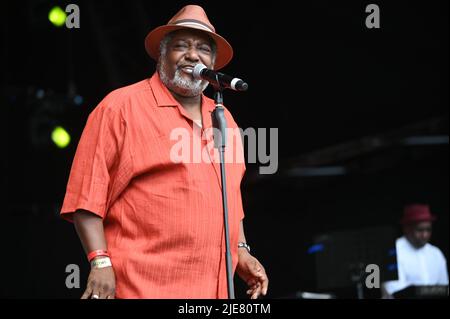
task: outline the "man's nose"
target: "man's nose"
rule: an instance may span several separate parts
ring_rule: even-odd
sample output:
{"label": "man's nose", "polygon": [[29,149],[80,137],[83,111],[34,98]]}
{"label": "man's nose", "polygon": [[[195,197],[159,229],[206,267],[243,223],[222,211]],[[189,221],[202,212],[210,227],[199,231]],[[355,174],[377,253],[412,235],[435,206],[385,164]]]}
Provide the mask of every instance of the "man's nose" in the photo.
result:
{"label": "man's nose", "polygon": [[188,51],[186,53],[186,59],[189,59],[191,61],[199,61],[199,56],[196,48],[194,47],[190,47]]}

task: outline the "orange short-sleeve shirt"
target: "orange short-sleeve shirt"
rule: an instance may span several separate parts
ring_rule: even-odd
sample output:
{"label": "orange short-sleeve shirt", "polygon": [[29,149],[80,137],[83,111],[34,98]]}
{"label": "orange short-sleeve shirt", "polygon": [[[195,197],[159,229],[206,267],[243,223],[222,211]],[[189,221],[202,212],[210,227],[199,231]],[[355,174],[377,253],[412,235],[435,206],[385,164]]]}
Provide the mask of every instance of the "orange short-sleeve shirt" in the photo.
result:
{"label": "orange short-sleeve shirt", "polygon": [[[112,92],[96,107],[90,115],[79,142],[72,166],[61,213],[62,217],[71,221],[74,213],[80,209],[87,210],[103,218],[106,239],[116,276],[116,298],[227,298],[224,233],[220,175],[217,151],[213,146],[213,136],[207,131],[211,126],[211,113],[214,109],[214,101],[202,95],[202,128],[196,126],[180,104],[176,101],[155,73],[151,78]],[[235,154],[226,164],[230,235],[234,272],[237,262],[237,247],[240,221],[244,216],[241,197],[240,184],[245,171],[243,159],[242,141],[237,137],[227,148],[227,156],[230,152]],[[227,126],[236,130],[237,125],[226,109]],[[202,153],[200,162],[193,145],[201,145]],[[191,151],[186,154],[186,149],[186,143],[190,143]]]}

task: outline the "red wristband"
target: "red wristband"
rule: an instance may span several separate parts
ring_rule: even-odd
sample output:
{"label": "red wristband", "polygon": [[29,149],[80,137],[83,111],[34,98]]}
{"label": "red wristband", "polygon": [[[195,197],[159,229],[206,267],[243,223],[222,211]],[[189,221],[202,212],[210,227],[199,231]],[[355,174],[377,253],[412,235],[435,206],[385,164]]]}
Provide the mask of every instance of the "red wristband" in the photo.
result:
{"label": "red wristband", "polygon": [[99,256],[105,256],[110,257],[109,253],[105,250],[95,250],[91,252],[87,255],[87,257],[89,262],[93,261],[91,260]]}

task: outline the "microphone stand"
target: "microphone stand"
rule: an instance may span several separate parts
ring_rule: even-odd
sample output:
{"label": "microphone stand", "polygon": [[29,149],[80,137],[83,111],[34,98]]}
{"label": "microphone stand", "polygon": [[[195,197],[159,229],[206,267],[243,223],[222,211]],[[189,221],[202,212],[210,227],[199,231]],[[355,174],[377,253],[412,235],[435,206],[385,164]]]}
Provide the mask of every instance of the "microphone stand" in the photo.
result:
{"label": "microphone stand", "polygon": [[230,245],[228,215],[228,208],[226,186],[226,182],[225,163],[224,156],[226,144],[226,133],[227,125],[224,112],[223,99],[223,90],[217,78],[217,84],[213,86],[215,90],[214,96],[215,104],[215,108],[211,115],[212,117],[212,123],[214,135],[214,147],[218,149],[219,152],[220,162],[222,197],[224,225],[224,230],[226,253],[225,251],[228,297],[230,299],[235,299],[232,271],[232,259]]}

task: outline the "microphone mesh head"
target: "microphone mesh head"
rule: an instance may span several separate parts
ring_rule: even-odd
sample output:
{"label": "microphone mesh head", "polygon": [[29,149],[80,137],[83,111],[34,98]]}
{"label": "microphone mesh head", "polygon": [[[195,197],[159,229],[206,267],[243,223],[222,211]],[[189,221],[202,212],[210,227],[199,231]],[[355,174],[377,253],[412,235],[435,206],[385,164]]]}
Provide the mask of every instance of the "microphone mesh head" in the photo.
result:
{"label": "microphone mesh head", "polygon": [[193,74],[192,72],[194,78],[197,79],[201,79],[201,72],[202,70],[208,68],[203,64],[200,63],[196,65],[193,70]]}

